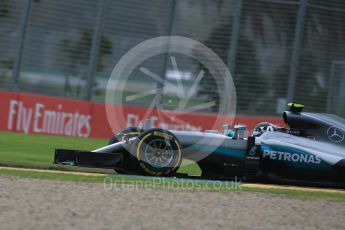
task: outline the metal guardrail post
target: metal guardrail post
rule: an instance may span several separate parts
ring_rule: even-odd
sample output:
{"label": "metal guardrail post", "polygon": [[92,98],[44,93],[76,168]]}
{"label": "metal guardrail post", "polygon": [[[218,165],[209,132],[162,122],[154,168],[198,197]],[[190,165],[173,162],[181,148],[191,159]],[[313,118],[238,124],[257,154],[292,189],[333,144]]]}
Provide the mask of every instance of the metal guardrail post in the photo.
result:
{"label": "metal guardrail post", "polygon": [[302,42],[304,28],[305,20],[307,5],[307,0],[300,0],[298,13],[297,24],[296,22],[294,41],[292,55],[290,67],[290,71],[289,78],[287,96],[287,102],[291,102],[294,100],[295,94],[294,96],[295,90],[296,81],[298,70],[298,68],[300,57],[301,42]]}
{"label": "metal guardrail post", "polygon": [[233,24],[232,28],[231,37],[228,55],[228,67],[233,77],[235,74],[235,68],[237,49],[238,44],[240,29],[241,25],[242,7],[242,0],[236,0],[233,18]]}
{"label": "metal guardrail post", "polygon": [[89,71],[86,86],[85,100],[90,101],[92,97],[92,90],[94,82],[96,72],[97,72],[98,59],[100,47],[102,28],[103,20],[103,16],[105,9],[106,4],[106,0],[101,0],[100,3],[97,16],[97,20],[96,27],[93,34],[92,43],[89,59]]}
{"label": "metal guardrail post", "polygon": [[[173,27],[175,15],[176,4],[176,0],[170,0],[170,14],[168,18],[167,26],[167,30],[166,34],[167,36],[171,36],[173,31]],[[156,107],[160,107],[163,99],[163,95],[164,85],[162,82],[157,82],[156,89],[157,93],[156,91],[155,101],[154,103]],[[164,58],[163,63],[162,73],[161,77],[165,80],[165,77],[168,63],[169,55],[170,54],[166,53]]]}
{"label": "metal guardrail post", "polygon": [[[326,110],[327,113],[331,113],[344,116],[345,114],[339,114],[338,109],[337,103],[334,101],[338,99],[338,101],[342,100],[342,98],[338,96],[337,98],[336,94],[339,93],[339,88],[336,87],[342,87],[338,85],[340,84],[339,79],[336,78],[336,74],[337,66],[345,66],[345,61],[333,61],[331,62],[329,84],[327,99]],[[337,91],[338,89],[338,93]]]}
{"label": "metal guardrail post", "polygon": [[19,39],[19,43],[17,51],[14,62],[14,65],[12,73],[12,87],[11,85],[12,90],[17,90],[18,88],[18,84],[21,67],[22,63],[22,59],[24,50],[26,35],[31,13],[32,5],[32,0],[27,0],[25,6],[25,11],[21,21]]}

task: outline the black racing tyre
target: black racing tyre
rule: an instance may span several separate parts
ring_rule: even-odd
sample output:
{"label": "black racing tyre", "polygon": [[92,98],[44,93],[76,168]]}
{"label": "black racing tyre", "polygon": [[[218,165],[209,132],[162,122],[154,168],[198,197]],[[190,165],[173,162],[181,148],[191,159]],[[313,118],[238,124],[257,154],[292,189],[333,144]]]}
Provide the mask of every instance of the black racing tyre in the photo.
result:
{"label": "black racing tyre", "polygon": [[[111,139],[109,141],[108,145],[114,144],[120,141],[120,135],[123,134],[129,134],[135,136],[135,135],[139,135],[142,131],[135,127],[130,127],[126,128],[113,135]],[[114,169],[115,172],[119,174],[128,174],[126,170],[122,169]]]}
{"label": "black racing tyre", "polygon": [[154,176],[170,176],[174,175],[180,166],[182,161],[182,156],[180,144],[177,138],[170,132],[166,130],[160,129],[152,129],[142,133],[138,138],[138,142],[136,144],[135,154],[138,161],[141,172],[145,175]]}

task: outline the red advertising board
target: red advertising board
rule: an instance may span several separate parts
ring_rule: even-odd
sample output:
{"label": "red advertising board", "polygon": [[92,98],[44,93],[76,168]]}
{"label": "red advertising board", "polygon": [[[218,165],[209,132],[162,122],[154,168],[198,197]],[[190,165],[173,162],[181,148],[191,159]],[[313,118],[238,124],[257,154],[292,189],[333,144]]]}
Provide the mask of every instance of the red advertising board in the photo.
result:
{"label": "red advertising board", "polygon": [[[116,106],[112,107],[113,113],[107,113],[111,119],[108,123],[106,106],[103,104],[67,99],[29,94],[0,91],[0,130],[17,132],[29,134],[42,134],[66,136],[81,137],[86,137],[109,138],[113,132],[128,126],[136,126],[141,124],[147,112],[147,108],[127,106]],[[164,111],[165,116],[161,116],[160,110],[153,110],[150,114],[150,118],[154,127],[160,127],[168,129],[189,130],[196,130],[203,131],[207,129],[221,129],[221,124],[234,119],[220,116],[191,113],[181,115],[173,112]],[[234,120],[233,124],[240,123],[248,126],[249,129],[253,129],[256,124],[263,121],[271,122],[283,126],[281,118],[263,117],[247,117],[237,116]]]}

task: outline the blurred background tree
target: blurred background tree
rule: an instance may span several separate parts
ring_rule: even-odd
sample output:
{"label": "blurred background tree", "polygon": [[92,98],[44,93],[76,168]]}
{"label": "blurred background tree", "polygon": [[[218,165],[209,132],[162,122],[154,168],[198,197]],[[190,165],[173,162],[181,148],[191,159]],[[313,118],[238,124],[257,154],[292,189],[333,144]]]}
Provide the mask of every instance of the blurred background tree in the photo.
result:
{"label": "blurred background tree", "polygon": [[[89,63],[89,57],[92,45],[92,40],[94,31],[87,29],[82,31],[78,39],[63,39],[60,44],[62,52],[67,60],[67,64],[65,67],[65,82],[64,91],[66,96],[73,93],[70,82],[70,77],[78,77],[84,81],[88,77]],[[96,72],[100,72],[105,68],[105,64],[103,62],[107,55],[111,55],[113,52],[113,45],[112,40],[108,37],[102,35],[100,39],[100,44],[98,54],[98,59]],[[74,93],[77,97],[80,96],[81,89],[84,85],[78,85]],[[93,82],[94,86],[96,86],[96,81]]]}

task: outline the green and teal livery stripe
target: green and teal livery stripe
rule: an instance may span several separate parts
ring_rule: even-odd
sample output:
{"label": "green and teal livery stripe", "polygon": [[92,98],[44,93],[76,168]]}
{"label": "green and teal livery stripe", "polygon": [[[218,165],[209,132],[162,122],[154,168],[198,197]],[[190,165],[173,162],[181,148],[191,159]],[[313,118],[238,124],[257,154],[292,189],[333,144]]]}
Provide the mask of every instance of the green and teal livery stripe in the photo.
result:
{"label": "green and teal livery stripe", "polygon": [[199,151],[211,152],[214,154],[218,154],[227,155],[225,156],[240,158],[245,157],[246,153],[244,150],[232,149],[221,147],[215,147],[211,146],[201,145],[197,144],[199,145],[195,145],[192,147]]}

